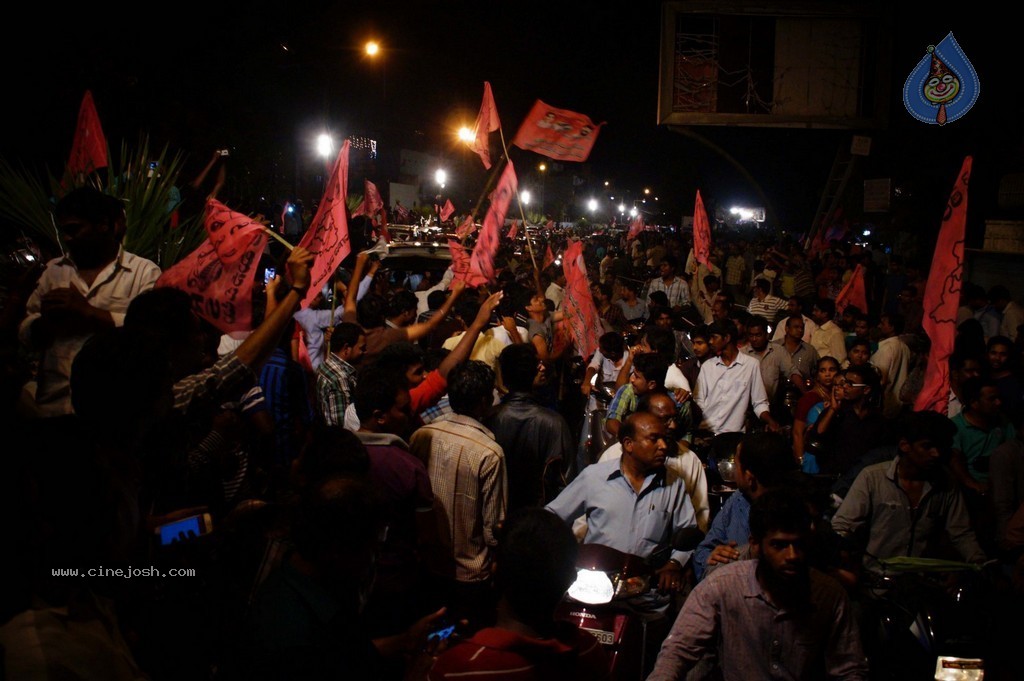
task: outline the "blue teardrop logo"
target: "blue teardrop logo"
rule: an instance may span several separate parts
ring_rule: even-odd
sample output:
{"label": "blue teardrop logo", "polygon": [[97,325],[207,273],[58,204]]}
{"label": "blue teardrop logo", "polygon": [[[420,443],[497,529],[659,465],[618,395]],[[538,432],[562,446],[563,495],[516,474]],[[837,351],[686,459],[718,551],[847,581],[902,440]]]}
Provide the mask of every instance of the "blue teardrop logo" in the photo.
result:
{"label": "blue teardrop logo", "polygon": [[928,47],[925,55],[910,74],[905,83],[903,93],[905,107],[912,116],[922,122],[941,126],[959,119],[970,110],[976,101],[980,92],[980,82],[973,66],[950,32],[939,44]]}

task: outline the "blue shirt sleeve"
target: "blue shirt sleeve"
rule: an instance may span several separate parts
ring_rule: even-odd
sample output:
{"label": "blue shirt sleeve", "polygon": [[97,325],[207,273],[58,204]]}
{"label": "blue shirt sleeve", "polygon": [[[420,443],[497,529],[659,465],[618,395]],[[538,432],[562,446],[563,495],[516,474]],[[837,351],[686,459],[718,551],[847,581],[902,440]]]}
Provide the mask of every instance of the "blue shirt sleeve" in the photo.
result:
{"label": "blue shirt sleeve", "polygon": [[[704,539],[693,552],[692,560],[697,581],[702,580],[706,570],[708,558],[715,547],[727,542],[733,509],[735,502],[734,497],[729,498],[715,517]],[[733,495],[741,493],[737,491]]]}

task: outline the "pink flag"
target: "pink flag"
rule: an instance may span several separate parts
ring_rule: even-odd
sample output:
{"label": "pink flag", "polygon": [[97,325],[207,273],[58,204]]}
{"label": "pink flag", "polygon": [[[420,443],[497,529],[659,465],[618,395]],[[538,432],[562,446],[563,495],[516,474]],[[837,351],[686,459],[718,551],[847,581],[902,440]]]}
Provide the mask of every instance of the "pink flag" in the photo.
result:
{"label": "pink flag", "polygon": [[554,261],[555,257],[552,251],[550,244],[548,244],[545,253],[543,263],[541,269],[544,270],[548,268]]}
{"label": "pink flag", "polygon": [[500,243],[500,229],[504,222],[509,205],[517,189],[517,179],[510,159],[501,176],[495,189],[490,196],[490,203],[479,235],[470,260],[470,275],[467,283],[474,285],[481,280],[490,283],[495,281],[494,259]]}
{"label": "pink flag", "polygon": [[695,207],[693,221],[693,233],[694,255],[697,262],[703,264],[711,271],[712,265],[710,261],[711,245],[711,237],[709,221],[701,196],[698,189],[696,196]]}
{"label": "pink flag", "polygon": [[94,103],[91,91],[87,90],[81,103],[70,155],[67,165],[67,170],[73,178],[89,174],[108,165],[107,144]]}
{"label": "pink flag", "polygon": [[972,156],[966,156],[957,180],[946,206],[928,278],[923,301],[924,315],[922,322],[923,329],[931,341],[931,348],[928,357],[923,386],[914,403],[914,411],[930,410],[947,415],[950,386],[949,382],[948,361],[953,349],[964,264],[964,245],[969,181],[972,167]]}
{"label": "pink flag", "polygon": [[348,179],[348,167],[350,143],[347,139],[342,146],[333,168],[317,211],[309,228],[298,244],[316,256],[312,267],[310,287],[303,302],[303,306],[308,306],[330,276],[334,273],[351,250],[347,220],[346,198]]}
{"label": "pink flag", "polygon": [[194,312],[225,333],[250,330],[252,315],[252,285],[257,266],[267,238],[262,225],[243,214],[234,212],[217,200],[209,200],[205,210],[205,227],[209,237],[187,257],[163,272],[156,285],[178,288],[190,294]]}
{"label": "pink flag", "polygon": [[843,310],[849,305],[854,305],[863,313],[867,313],[867,301],[865,275],[862,265],[858,264],[847,283],[844,286],[836,298],[835,305],[837,313],[842,314]]}
{"label": "pink flag", "polygon": [[518,231],[519,225],[518,221],[513,221],[508,233],[508,239],[514,241],[518,235]]}
{"label": "pink flag", "polygon": [[[466,281],[467,285],[474,286],[479,285],[470,281],[470,255],[462,244],[455,240],[449,239],[448,243],[450,252],[452,257],[452,265],[453,275],[452,284],[456,281]],[[450,283],[449,288],[452,288]]]}
{"label": "pink flag", "polygon": [[459,226],[456,231],[456,235],[461,239],[465,239],[477,229],[472,215],[468,215]]}
{"label": "pink flag", "polygon": [[585,161],[590,154],[600,128],[605,123],[595,124],[585,115],[552,107],[538,99],[510,143],[523,149],[535,152],[557,160],[574,161]]}
{"label": "pink flag", "polygon": [[362,215],[373,217],[379,212],[384,209],[384,203],[378,190],[374,184],[368,180],[364,180],[364,194],[363,199],[357,207],[352,213],[352,217],[356,217]]}
{"label": "pink flag", "polygon": [[483,98],[473,132],[474,139],[470,144],[470,148],[479,155],[486,169],[490,169],[492,164],[490,160],[488,134],[500,129],[500,123],[490,83],[485,81]]}
{"label": "pink flag", "polygon": [[631,223],[627,236],[627,240],[633,240],[643,231],[644,225],[642,216],[638,214]]}
{"label": "pink flag", "polygon": [[563,301],[563,311],[575,344],[581,356],[589,359],[598,348],[598,341],[603,329],[590,289],[590,285],[587,276],[583,254],[583,245],[581,241],[571,241],[564,254],[563,267],[566,278],[566,294]]}
{"label": "pink flag", "polygon": [[396,201],[396,204],[394,208],[395,217],[401,222],[406,223],[411,219],[411,215],[410,211],[399,202]]}
{"label": "pink flag", "polygon": [[455,209],[453,205],[450,200],[446,200],[446,201],[440,212],[440,217],[442,222],[446,221],[455,213]]}

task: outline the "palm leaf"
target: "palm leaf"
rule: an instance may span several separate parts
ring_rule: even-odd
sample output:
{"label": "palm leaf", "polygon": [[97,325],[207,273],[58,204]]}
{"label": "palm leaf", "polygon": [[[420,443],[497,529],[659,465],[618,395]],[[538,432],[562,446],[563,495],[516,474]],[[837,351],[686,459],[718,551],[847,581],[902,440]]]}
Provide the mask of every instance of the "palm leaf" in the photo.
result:
{"label": "palm leaf", "polygon": [[0,158],[0,217],[9,229],[13,227],[31,233],[44,249],[56,253],[60,247],[52,216],[52,202],[48,191],[37,173],[33,173],[23,166],[16,167],[4,159]]}

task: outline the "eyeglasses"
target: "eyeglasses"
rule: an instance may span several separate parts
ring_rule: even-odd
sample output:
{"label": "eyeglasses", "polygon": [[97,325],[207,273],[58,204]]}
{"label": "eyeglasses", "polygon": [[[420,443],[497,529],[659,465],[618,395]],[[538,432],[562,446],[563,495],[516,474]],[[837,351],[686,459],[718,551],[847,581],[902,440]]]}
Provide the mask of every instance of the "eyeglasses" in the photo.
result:
{"label": "eyeglasses", "polygon": [[868,384],[860,383],[837,382],[833,384],[838,387],[867,387]]}

